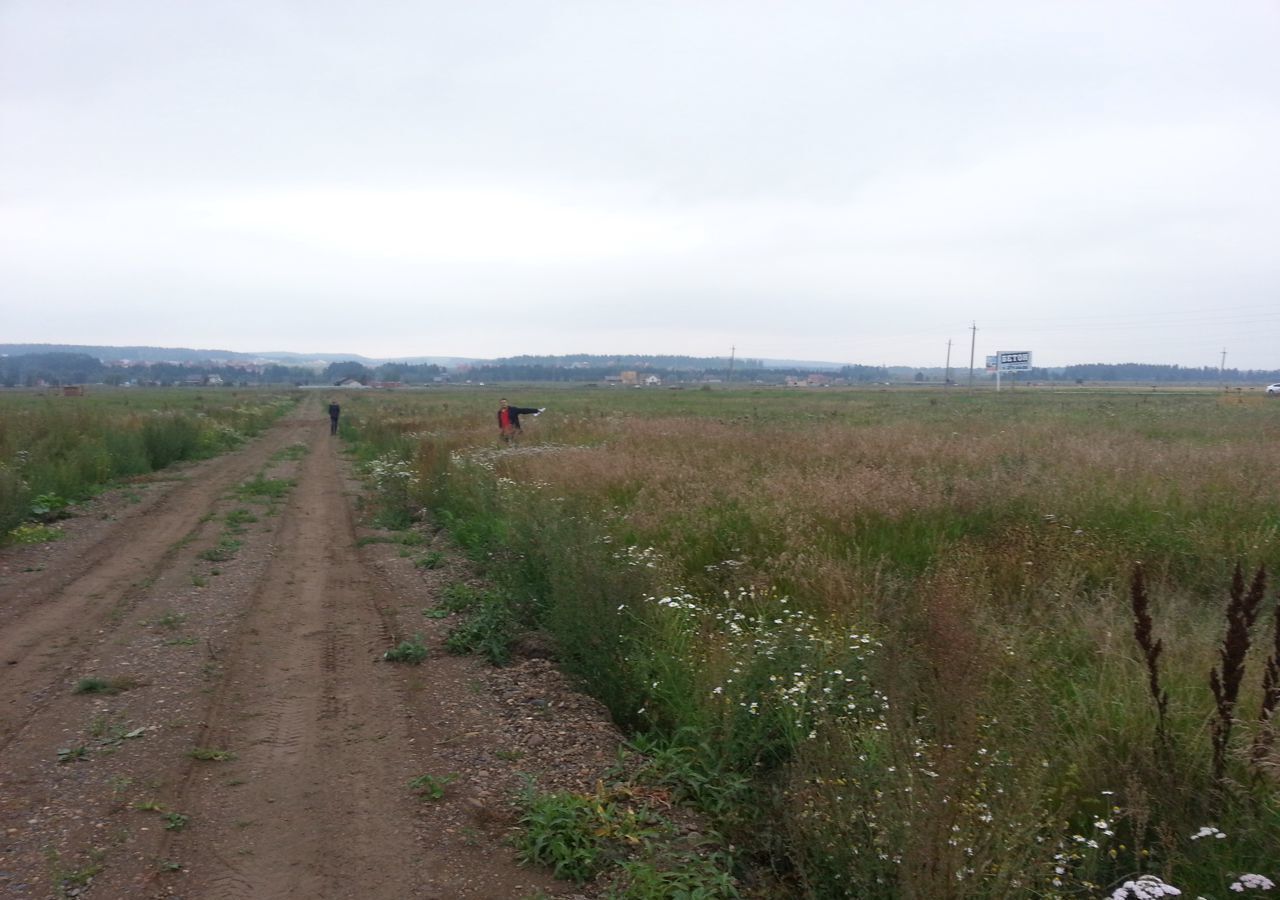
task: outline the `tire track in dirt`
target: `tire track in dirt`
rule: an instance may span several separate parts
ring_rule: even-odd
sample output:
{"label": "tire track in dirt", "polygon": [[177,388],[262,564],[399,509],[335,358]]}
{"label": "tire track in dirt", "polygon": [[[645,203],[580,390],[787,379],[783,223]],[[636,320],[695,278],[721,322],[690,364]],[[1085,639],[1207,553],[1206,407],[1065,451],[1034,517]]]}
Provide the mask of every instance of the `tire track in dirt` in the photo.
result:
{"label": "tire track in dirt", "polygon": [[54,690],[89,655],[109,630],[113,619],[118,621],[160,573],[172,565],[174,557],[199,528],[223,493],[264,466],[274,453],[298,438],[306,424],[295,413],[242,450],[188,468],[188,478],[143,512],[131,517],[129,528],[118,528],[74,560],[61,560],[56,570],[17,588],[4,602],[0,619],[0,752],[14,739],[25,723],[58,691]]}
{"label": "tire track in dirt", "polygon": [[352,517],[337,460],[326,431],[316,427],[298,484],[283,515],[278,554],[257,590],[201,738],[203,746],[235,752],[233,761],[193,763],[178,802],[198,826],[170,838],[164,853],[187,866],[183,895],[212,898],[327,897],[418,897],[427,877],[421,870],[416,818],[405,786],[414,773],[413,742],[393,674],[375,662],[391,635],[378,610],[374,587],[360,563]]}
{"label": "tire track in dirt", "polygon": [[[25,636],[3,635],[17,661],[0,675],[23,694],[7,707],[10,741],[0,749],[0,894],[37,900],[74,891],[82,898],[397,898],[498,900],[577,891],[543,873],[518,867],[502,837],[511,817],[494,785],[518,754],[500,760],[488,737],[499,722],[474,660],[436,655],[417,668],[383,663],[380,655],[403,636],[397,617],[422,624],[419,613],[434,597],[394,577],[357,542],[348,471],[323,420],[298,413],[232,456],[191,467],[189,481],[164,486],[165,494],[126,510],[125,521],[95,523],[93,546],[62,570],[25,579],[21,602],[0,613]],[[200,562],[199,551],[228,535],[231,507],[253,504],[231,489],[262,470],[296,481],[285,503],[235,512],[257,512],[232,562]],[[78,676],[133,675],[137,685],[118,695],[82,696],[70,692]],[[435,803],[415,797],[408,782],[425,773],[449,780],[448,796]],[[194,760],[192,749],[232,751],[232,759]],[[60,748],[77,746],[86,753],[64,765]],[[52,564],[74,555],[54,545],[45,556]],[[60,628],[72,642],[50,653]],[[301,439],[310,452],[278,454]],[[91,604],[82,595],[90,587],[103,595]],[[441,635],[429,638],[438,655]]]}

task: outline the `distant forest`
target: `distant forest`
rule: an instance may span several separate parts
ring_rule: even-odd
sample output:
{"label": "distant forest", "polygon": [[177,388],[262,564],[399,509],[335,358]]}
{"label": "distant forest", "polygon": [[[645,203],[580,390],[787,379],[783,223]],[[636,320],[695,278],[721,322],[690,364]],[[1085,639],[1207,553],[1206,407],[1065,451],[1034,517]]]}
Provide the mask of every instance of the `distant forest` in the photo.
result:
{"label": "distant forest", "polygon": [[[635,372],[641,379],[653,374],[666,383],[718,381],[740,383],[773,384],[815,376],[819,381],[849,384],[890,383],[941,383],[945,376],[943,369],[851,365],[839,368],[771,367],[760,360],[686,357],[678,356],[522,356],[444,368],[436,364],[387,362],[370,365],[354,360],[333,362],[321,369],[275,363],[266,364],[230,363],[224,360],[137,363],[129,366],[107,365],[91,354],[75,352],[31,352],[0,357],[0,382],[4,387],[98,383],[117,385],[126,383],[168,385],[203,382],[215,375],[225,385],[326,385],[349,379],[367,384],[378,382],[425,384],[448,382],[601,382],[617,380],[623,371]],[[1061,368],[1038,368],[1017,375],[1017,382],[1084,383],[1115,382],[1158,384],[1188,383],[1242,386],[1280,382],[1280,370],[1248,370],[1127,363],[1074,365]],[[961,383],[968,380],[968,369],[952,369],[951,381]],[[989,381],[995,377],[981,369],[975,376]]]}
{"label": "distant forest", "polygon": [[356,362],[336,362],[323,369],[275,364],[257,366],[231,365],[219,362],[191,363],[155,362],[127,366],[108,365],[90,354],[50,352],[25,354],[0,358],[0,384],[6,387],[98,383],[112,385],[131,384],[178,385],[197,381],[202,383],[215,375],[226,385],[325,385],[351,378],[367,383],[373,381],[400,381],[408,383],[426,383],[444,375],[444,369],[437,365],[391,363],[368,367]]}

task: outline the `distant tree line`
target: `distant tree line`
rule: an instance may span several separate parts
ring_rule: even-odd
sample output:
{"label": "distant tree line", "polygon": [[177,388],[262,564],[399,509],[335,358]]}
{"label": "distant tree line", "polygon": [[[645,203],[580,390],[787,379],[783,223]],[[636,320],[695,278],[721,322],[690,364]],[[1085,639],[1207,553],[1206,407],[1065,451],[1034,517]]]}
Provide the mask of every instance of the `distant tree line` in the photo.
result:
{"label": "distant tree line", "polygon": [[0,357],[0,384],[7,387],[99,383],[117,385],[128,383],[171,385],[217,376],[228,385],[332,384],[347,378],[353,378],[364,383],[376,381],[414,383],[429,383],[446,373],[439,365],[390,363],[369,367],[357,362],[336,362],[320,372],[313,368],[275,364],[249,368],[207,362],[199,363],[155,362],[122,366],[107,365],[90,354],[67,352],[46,352]]}
{"label": "distant tree line", "polygon": [[352,379],[365,384],[372,382],[399,382],[409,384],[421,384],[433,382],[447,373],[440,365],[430,364],[386,363],[371,367],[355,361],[341,361],[329,364],[324,371],[321,380],[326,383],[335,383],[347,379]]}
{"label": "distant tree line", "polygon": [[[216,375],[230,385],[333,384],[348,378],[364,383],[381,382],[428,384],[448,378],[450,373],[439,365],[388,362],[371,367],[356,361],[333,362],[324,369],[276,364],[248,369],[210,362],[198,363],[155,362],[128,366],[108,366],[90,354],[74,352],[43,352],[0,357],[0,383],[6,387],[95,383],[120,384],[127,382],[167,385]],[[731,370],[728,359],[669,356],[607,356],[573,355],[560,357],[520,356],[474,365],[451,376],[490,382],[599,382],[633,370],[642,376],[657,375],[665,381],[712,380],[774,384],[820,372],[844,383],[880,383],[906,380],[925,381],[924,370],[893,370],[883,366],[848,365],[832,371],[800,367],[766,368],[760,359],[735,360]],[[1201,383],[1243,386],[1280,382],[1280,370],[1250,370],[1127,363],[1072,365],[1060,368],[1036,368],[1016,376],[1023,381],[1062,382]],[[953,380],[962,380],[965,373],[955,369]]]}
{"label": "distant tree line", "polygon": [[1040,381],[1130,382],[1147,383],[1226,383],[1230,385],[1250,385],[1280,381],[1280,370],[1245,370],[1228,368],[1220,371],[1217,367],[1184,367],[1173,365],[1126,363],[1122,364],[1089,364],[1071,365],[1058,369],[1033,368],[1029,373],[1021,373],[1018,377]]}

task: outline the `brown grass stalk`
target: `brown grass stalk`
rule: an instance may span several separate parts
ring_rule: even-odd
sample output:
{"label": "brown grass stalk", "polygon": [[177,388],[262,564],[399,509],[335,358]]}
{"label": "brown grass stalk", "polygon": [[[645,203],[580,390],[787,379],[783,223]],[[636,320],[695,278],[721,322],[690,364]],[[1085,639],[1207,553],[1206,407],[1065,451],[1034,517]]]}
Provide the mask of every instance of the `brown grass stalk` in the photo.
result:
{"label": "brown grass stalk", "polygon": [[1261,774],[1265,769],[1266,761],[1274,745],[1276,732],[1275,714],[1280,705],[1280,602],[1277,602],[1273,617],[1273,640],[1272,653],[1265,662],[1262,686],[1263,690],[1258,729],[1255,739],[1252,754],[1252,760],[1255,770]]}
{"label": "brown grass stalk", "polygon": [[1150,604],[1146,589],[1143,568],[1139,562],[1134,568],[1131,584],[1130,595],[1134,618],[1134,636],[1143,652],[1147,670],[1149,691],[1156,705],[1158,716],[1156,735],[1158,748],[1165,749],[1168,743],[1167,718],[1169,694],[1160,684],[1159,659],[1163,651],[1163,639],[1153,640],[1153,624],[1150,614]]}
{"label": "brown grass stalk", "polygon": [[1241,569],[1238,563],[1234,570],[1227,611],[1227,631],[1219,652],[1222,670],[1215,666],[1210,672],[1210,686],[1216,702],[1216,716],[1211,727],[1214,775],[1215,781],[1221,786],[1225,779],[1227,749],[1234,721],[1234,714],[1244,673],[1245,663],[1250,644],[1249,632],[1256,620],[1265,589],[1266,575],[1264,566],[1259,567],[1247,591]]}

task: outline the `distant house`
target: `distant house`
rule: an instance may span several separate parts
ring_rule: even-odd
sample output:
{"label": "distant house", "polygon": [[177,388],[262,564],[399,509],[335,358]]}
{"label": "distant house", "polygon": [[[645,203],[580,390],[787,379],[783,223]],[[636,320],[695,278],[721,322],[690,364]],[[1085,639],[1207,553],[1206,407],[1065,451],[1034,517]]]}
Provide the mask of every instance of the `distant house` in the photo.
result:
{"label": "distant house", "polygon": [[622,384],[633,385],[638,383],[638,376],[636,371],[623,371],[620,376]]}
{"label": "distant house", "polygon": [[656,386],[661,385],[662,381],[658,376],[651,374],[644,379],[644,384],[650,386]]}
{"label": "distant house", "polygon": [[335,387],[347,389],[366,389],[367,386],[361,382],[353,378],[345,378],[335,383]]}
{"label": "distant house", "polygon": [[208,376],[205,383],[209,385],[220,385],[224,384],[224,380],[217,373],[212,375]]}
{"label": "distant house", "polygon": [[810,373],[806,379],[806,383],[810,386],[826,386],[832,383],[832,377],[818,373]]}

